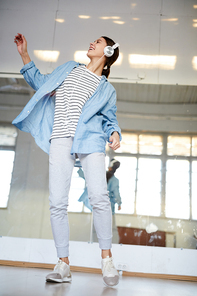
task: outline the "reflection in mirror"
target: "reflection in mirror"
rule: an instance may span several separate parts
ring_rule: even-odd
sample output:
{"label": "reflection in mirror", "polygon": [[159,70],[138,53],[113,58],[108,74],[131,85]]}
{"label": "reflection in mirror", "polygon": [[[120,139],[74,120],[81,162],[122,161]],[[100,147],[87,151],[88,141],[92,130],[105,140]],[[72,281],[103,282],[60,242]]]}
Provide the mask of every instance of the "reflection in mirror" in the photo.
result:
{"label": "reflection in mirror", "polygon": [[[112,157],[120,162],[120,168],[114,173],[119,182],[120,195],[122,202],[120,210],[115,203],[115,215],[113,215],[113,230],[114,236],[113,243],[134,244],[156,246],[184,248],[196,248],[197,230],[196,224],[197,216],[197,185],[196,181],[197,173],[197,134],[164,132],[141,132],[137,131],[123,131],[121,148],[114,152],[106,146],[106,172]],[[0,214],[0,235],[7,236],[52,239],[50,220],[48,193],[48,155],[39,149],[31,135],[17,130],[10,124],[30,98],[30,94],[23,79],[17,79],[17,83],[24,88],[19,93],[14,90],[0,92],[1,103],[0,145],[1,165],[1,181],[5,188],[1,184],[0,191],[0,199],[1,203]],[[68,212],[70,228],[70,240],[79,241],[96,241],[91,211],[79,199],[85,188],[85,180],[78,175],[79,166],[75,164],[69,198],[69,205]],[[7,160],[3,152],[10,153]],[[8,192],[9,190],[9,199],[7,203]]]}
{"label": "reflection in mirror", "polygon": [[[196,136],[159,134],[137,133],[127,133],[122,133],[123,137],[121,148],[115,152],[109,151],[111,157],[115,157],[121,164],[115,176],[119,179],[120,185],[120,192],[122,200],[122,208],[120,212],[117,211],[116,218],[120,236],[121,236],[119,243],[140,244],[171,247],[186,245],[187,241],[187,248],[195,248],[196,244],[194,236],[196,227],[195,221],[197,213],[196,200],[197,200],[195,179],[196,173]],[[160,239],[165,241],[161,244]],[[125,216],[119,214],[126,214]],[[152,233],[150,237],[149,233]]]}

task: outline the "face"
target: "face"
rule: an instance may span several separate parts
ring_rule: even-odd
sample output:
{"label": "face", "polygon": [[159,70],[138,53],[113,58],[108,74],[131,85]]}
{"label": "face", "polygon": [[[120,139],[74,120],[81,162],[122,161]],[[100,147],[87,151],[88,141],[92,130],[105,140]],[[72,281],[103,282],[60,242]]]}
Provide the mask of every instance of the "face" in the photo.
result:
{"label": "face", "polygon": [[92,43],[90,43],[90,45],[89,49],[87,53],[87,55],[90,59],[94,57],[102,58],[100,57],[102,57],[104,53],[104,49],[107,45],[107,44],[104,38],[100,37],[100,38],[96,40]]}

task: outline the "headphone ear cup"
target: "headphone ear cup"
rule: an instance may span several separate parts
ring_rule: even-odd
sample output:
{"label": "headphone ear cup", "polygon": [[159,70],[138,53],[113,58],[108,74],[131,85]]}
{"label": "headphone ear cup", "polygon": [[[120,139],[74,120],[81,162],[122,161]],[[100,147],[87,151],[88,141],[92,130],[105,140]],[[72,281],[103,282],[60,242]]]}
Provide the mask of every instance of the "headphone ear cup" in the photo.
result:
{"label": "headphone ear cup", "polygon": [[111,57],[114,53],[114,49],[110,46],[106,46],[104,49],[104,55],[107,57]]}

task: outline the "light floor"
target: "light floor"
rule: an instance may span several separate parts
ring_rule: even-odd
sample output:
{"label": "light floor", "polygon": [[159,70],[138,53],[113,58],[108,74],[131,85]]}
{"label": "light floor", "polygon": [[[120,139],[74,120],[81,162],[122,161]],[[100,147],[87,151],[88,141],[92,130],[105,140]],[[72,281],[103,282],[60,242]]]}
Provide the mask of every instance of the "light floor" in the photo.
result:
{"label": "light floor", "polygon": [[76,272],[72,272],[72,276],[73,278],[72,283],[45,283],[45,276],[50,270],[45,269],[27,268],[0,266],[0,296],[43,296],[47,295],[56,296],[60,296],[64,295],[69,296],[144,296],[193,296],[197,295],[197,282],[167,280],[127,277],[121,277],[118,287],[110,288],[104,286],[101,275],[95,274]]}

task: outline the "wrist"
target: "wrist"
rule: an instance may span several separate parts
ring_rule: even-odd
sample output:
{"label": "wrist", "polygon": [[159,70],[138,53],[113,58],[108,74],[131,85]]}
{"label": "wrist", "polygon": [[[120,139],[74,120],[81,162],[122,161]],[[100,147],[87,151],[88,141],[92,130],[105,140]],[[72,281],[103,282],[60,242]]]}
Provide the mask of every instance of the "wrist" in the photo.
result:
{"label": "wrist", "polygon": [[115,133],[119,135],[117,131],[113,131],[111,134],[112,135]]}
{"label": "wrist", "polygon": [[20,54],[22,58],[26,58],[30,56],[29,55],[28,52],[24,52]]}
{"label": "wrist", "polygon": [[29,63],[31,60],[29,56],[28,52],[21,54],[21,57],[23,61],[24,65]]}

